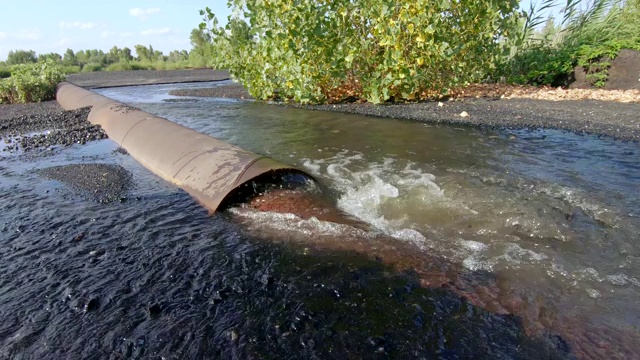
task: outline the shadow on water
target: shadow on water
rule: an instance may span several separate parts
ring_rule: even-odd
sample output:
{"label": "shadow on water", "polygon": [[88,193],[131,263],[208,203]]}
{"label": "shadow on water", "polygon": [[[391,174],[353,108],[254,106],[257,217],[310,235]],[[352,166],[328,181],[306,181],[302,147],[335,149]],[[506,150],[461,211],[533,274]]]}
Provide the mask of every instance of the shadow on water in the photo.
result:
{"label": "shadow on water", "polygon": [[[85,146],[85,154],[73,148],[27,162],[6,158],[2,170],[0,241],[0,358],[22,359],[77,358],[89,359],[112,358],[387,358],[570,358],[568,347],[561,338],[549,333],[527,335],[517,316],[493,313],[475,305],[455,291],[442,287],[423,287],[424,273],[400,270],[349,245],[344,249],[293,243],[283,237],[281,243],[255,233],[236,220],[236,213],[227,213],[211,217],[185,193],[157,180],[126,155],[112,155],[113,146],[104,143]],[[121,165],[131,173],[134,186],[128,190],[126,202],[99,203],[60,182],[40,178],[40,168],[88,160]],[[491,282],[492,275],[482,271],[462,271],[457,277]],[[445,272],[446,260],[430,264]]]}
{"label": "shadow on water", "polygon": [[[260,356],[276,358],[278,354],[298,354],[302,358],[486,358],[559,359],[568,357],[568,347],[560,338],[549,334],[531,338],[523,331],[518,318],[512,315],[498,315],[471,304],[465,299],[445,288],[423,288],[418,275],[411,272],[397,272],[380,263],[351,252],[326,252],[302,255],[288,250],[276,256],[278,272],[284,274],[286,282],[274,282],[276,288],[289,289],[294,283],[296,296],[295,304],[276,304],[284,310],[269,314],[267,323],[258,326],[266,331],[255,340],[255,349]],[[265,299],[272,299],[267,293]]]}
{"label": "shadow on water", "polygon": [[[6,240],[2,253],[3,281],[1,323],[2,355],[11,358],[57,358],[71,355],[81,358],[204,358],[375,358],[379,357],[472,358],[567,358],[569,348],[560,338],[549,334],[531,337],[525,334],[516,316],[495,314],[473,305],[452,291],[442,288],[422,288],[415,273],[397,272],[381,263],[351,252],[312,251],[298,246],[273,245],[244,235],[241,228],[222,217],[208,218],[182,193],[168,198],[173,204],[158,204],[147,211],[145,223],[128,224],[100,218],[88,225],[63,218],[52,227],[26,229]],[[39,233],[57,232],[57,241]],[[82,239],[71,235],[85,233]]]}

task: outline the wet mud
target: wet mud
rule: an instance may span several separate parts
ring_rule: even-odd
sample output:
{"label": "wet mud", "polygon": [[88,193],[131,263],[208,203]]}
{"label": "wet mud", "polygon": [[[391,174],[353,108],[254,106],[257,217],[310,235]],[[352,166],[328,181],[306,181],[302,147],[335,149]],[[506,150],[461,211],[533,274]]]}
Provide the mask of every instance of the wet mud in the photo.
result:
{"label": "wet mud", "polygon": [[34,104],[30,106],[16,106],[15,108],[20,110],[19,113],[8,112],[0,120],[0,140],[3,144],[3,152],[29,151],[36,149],[47,149],[56,145],[67,146],[74,144],[83,144],[87,142],[108,138],[103,130],[98,126],[90,124],[87,120],[90,108],[86,108],[69,111],[65,111],[58,106],[48,104],[43,107],[47,110],[42,111],[43,105]]}
{"label": "wet mud", "polygon": [[173,90],[169,92],[170,95],[177,96],[206,97],[222,98],[243,99],[245,100],[254,99],[243,86],[237,83],[229,83],[211,88],[197,89],[189,89]]}
{"label": "wet mud", "polygon": [[124,202],[128,200],[126,194],[131,185],[131,174],[121,166],[110,164],[90,164],[75,164],[52,167],[39,170],[37,173],[47,179],[51,179],[59,181],[77,192],[81,195],[98,202],[103,203],[115,201]]}
{"label": "wet mud", "polygon": [[96,72],[71,74],[67,76],[66,81],[70,82],[82,87],[89,88],[98,88],[122,86],[129,86],[194,82],[218,81],[227,80],[231,77],[227,70],[202,69],[184,69],[182,70],[140,70],[118,71],[102,71]]}

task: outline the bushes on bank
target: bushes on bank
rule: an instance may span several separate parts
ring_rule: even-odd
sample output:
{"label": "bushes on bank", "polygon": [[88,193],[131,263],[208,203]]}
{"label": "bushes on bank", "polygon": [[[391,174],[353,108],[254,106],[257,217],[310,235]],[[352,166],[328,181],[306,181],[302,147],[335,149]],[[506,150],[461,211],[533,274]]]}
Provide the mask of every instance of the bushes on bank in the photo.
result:
{"label": "bushes on bank", "polygon": [[56,85],[64,79],[66,75],[61,69],[53,60],[49,59],[45,61],[33,64],[13,66],[11,77],[0,80],[0,103],[17,103],[38,102],[55,98]]}
{"label": "bushes on bank", "polygon": [[[499,64],[497,75],[504,77],[507,82],[540,85],[566,85],[564,82],[577,65],[586,73],[587,78],[594,86],[601,87],[606,84],[610,62],[617,56],[621,49],[629,49],[640,50],[640,0],[594,0],[585,8],[579,8],[581,1],[567,0],[565,4],[554,0],[546,0],[541,3],[541,7],[536,9],[532,6],[526,14],[524,27],[521,31],[522,38],[512,55]],[[542,22],[537,10],[544,10],[562,5],[563,20],[557,25],[551,17],[543,29],[534,32],[534,27]]]}
{"label": "bushes on bank", "polygon": [[[161,51],[155,50],[151,46],[147,47],[138,44],[136,48],[140,53],[136,59],[131,53],[131,49],[126,47],[121,49],[116,46],[112,47],[108,53],[95,49],[75,52],[68,48],[63,56],[55,53],[43,54],[37,57],[34,51],[17,50],[11,53],[11,64],[0,61],[0,78],[9,77],[12,66],[23,64],[15,62],[23,61],[31,63],[50,59],[60,66],[64,73],[91,72],[99,71],[144,70],[169,70],[199,67],[206,67],[208,61],[192,61],[189,51],[184,50],[180,51],[176,50],[170,52],[168,56],[163,55]],[[199,53],[199,49],[194,49],[192,53]],[[211,61],[210,56],[207,60]]]}
{"label": "bushes on bank", "polygon": [[230,2],[233,13],[242,13],[247,21],[231,17],[225,29],[217,26],[217,20],[208,8],[200,13],[206,18],[202,28],[209,27],[216,52],[214,65],[219,68],[225,68],[246,87],[253,97],[264,99],[280,97],[301,102],[339,101],[351,98],[365,99],[373,103],[424,98],[446,92],[449,88],[478,80],[492,70],[503,49],[500,39],[509,37],[517,25],[516,9],[519,1],[437,0],[398,1],[378,0],[338,0],[330,2],[315,0],[296,1],[292,0],[278,1],[248,0],[244,2]]}
{"label": "bushes on bank", "polygon": [[99,63],[88,63],[83,66],[81,71],[84,72],[91,72],[102,71],[103,69],[103,65]]}

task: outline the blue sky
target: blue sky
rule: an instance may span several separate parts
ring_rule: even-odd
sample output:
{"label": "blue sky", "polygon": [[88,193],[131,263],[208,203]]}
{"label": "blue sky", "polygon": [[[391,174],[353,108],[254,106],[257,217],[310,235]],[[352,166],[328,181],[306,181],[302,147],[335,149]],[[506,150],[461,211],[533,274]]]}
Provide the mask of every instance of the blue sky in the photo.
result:
{"label": "blue sky", "polygon": [[40,54],[54,52],[61,54],[69,47],[75,51],[87,49],[101,49],[107,51],[113,46],[133,48],[136,44],[151,45],[167,54],[172,50],[191,50],[189,35],[193,28],[197,27],[201,19],[198,11],[208,6],[216,13],[221,20],[225,20],[229,13],[224,0],[183,0],[179,1],[149,0],[109,0],[105,1],[89,0],[62,0],[58,1],[46,0],[0,0],[0,61],[5,60],[9,51],[18,49],[33,50]]}
{"label": "blue sky", "polygon": [[[33,50],[40,54],[55,52],[63,54],[68,47],[75,51],[89,49],[99,49],[107,51],[113,46],[134,48],[135,44],[150,45],[166,54],[173,50],[190,50],[189,34],[199,23],[201,19],[198,11],[208,6],[217,14],[220,21],[225,21],[229,13],[226,7],[226,0],[183,0],[179,1],[159,0],[109,0],[105,1],[93,0],[62,0],[58,1],[46,0],[0,0],[0,61],[5,60],[10,50]],[[522,6],[528,6],[529,0],[523,0]]]}

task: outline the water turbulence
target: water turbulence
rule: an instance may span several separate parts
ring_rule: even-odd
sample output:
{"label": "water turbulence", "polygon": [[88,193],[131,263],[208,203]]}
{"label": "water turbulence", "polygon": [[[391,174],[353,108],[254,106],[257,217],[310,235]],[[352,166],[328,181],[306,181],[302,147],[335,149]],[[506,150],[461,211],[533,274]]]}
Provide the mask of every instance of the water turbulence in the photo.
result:
{"label": "water turbulence", "polygon": [[[213,136],[306,170],[319,180],[325,192],[339,210],[372,227],[347,226],[285,211],[252,211],[251,205],[230,210],[251,231],[268,240],[300,244],[304,247],[358,253],[399,270],[415,272],[421,285],[447,288],[474,304],[498,314],[516,314],[527,334],[558,333],[578,358],[636,357],[640,338],[636,329],[639,322],[637,301],[640,273],[637,262],[640,204],[639,145],[551,130],[541,131],[518,130],[493,131],[430,125],[390,119],[382,120],[335,113],[317,112],[217,99],[199,99],[196,103],[181,104],[142,100],[133,89],[115,89],[102,92]],[[148,89],[156,95],[169,92],[170,86]]]}
{"label": "water turbulence", "polygon": [[[210,216],[185,193],[159,180],[126,155],[112,153],[116,146],[108,141],[62,150],[27,163],[17,156],[6,159],[0,170],[3,219],[0,290],[5,304],[0,310],[0,354],[49,358],[69,354],[135,357],[352,358],[392,357],[401,358],[637,358],[640,354],[638,295],[640,285],[639,250],[640,176],[639,145],[554,131],[496,131],[428,125],[414,122],[292,109],[257,103],[205,98],[186,102],[166,101],[172,88],[212,86],[216,83],[101,89],[100,94],[310,173],[316,181],[303,180],[295,172],[247,183],[226,203],[227,211]],[[55,180],[42,180],[39,169],[81,162],[114,163],[130,172],[132,186],[124,196],[130,200],[98,204],[81,196]]]}

